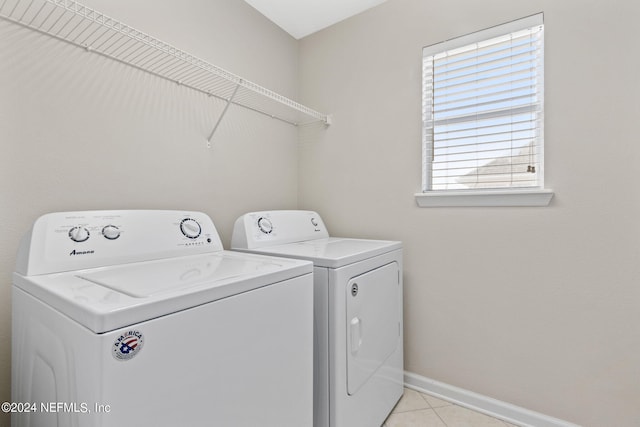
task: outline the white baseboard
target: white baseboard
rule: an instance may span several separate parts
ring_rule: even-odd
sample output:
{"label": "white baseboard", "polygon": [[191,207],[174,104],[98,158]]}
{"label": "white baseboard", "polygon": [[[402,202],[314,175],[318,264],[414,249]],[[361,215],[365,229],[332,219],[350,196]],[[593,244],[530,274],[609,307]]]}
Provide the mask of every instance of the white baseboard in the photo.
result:
{"label": "white baseboard", "polygon": [[406,387],[417,391],[426,393],[461,406],[474,410],[522,427],[581,427],[575,424],[520,407],[476,393],[444,383],[412,373],[405,371],[404,378]]}

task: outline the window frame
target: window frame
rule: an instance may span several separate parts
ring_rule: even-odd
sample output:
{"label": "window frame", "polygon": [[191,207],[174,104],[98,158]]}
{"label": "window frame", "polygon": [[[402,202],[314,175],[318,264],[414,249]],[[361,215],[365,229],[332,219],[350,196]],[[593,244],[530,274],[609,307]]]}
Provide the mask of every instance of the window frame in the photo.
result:
{"label": "window frame", "polygon": [[[424,121],[420,120],[423,131],[421,144],[422,150],[422,192],[414,194],[419,207],[460,206],[547,206],[553,196],[553,191],[544,188],[544,166],[540,167],[538,182],[539,186],[533,187],[512,187],[492,189],[487,188],[456,190],[432,190],[428,188],[431,178],[430,162],[427,158],[430,151],[427,146]],[[424,67],[424,58],[439,53],[467,46],[479,42],[519,31],[539,25],[544,25],[543,12],[530,16],[442,42],[424,48],[421,63]],[[542,146],[544,146],[544,115],[539,129],[542,134]],[[541,166],[543,165],[544,149],[539,153]],[[424,106],[425,98],[424,89],[421,98]],[[541,84],[544,85],[543,75]],[[544,104],[543,98],[540,104]]]}

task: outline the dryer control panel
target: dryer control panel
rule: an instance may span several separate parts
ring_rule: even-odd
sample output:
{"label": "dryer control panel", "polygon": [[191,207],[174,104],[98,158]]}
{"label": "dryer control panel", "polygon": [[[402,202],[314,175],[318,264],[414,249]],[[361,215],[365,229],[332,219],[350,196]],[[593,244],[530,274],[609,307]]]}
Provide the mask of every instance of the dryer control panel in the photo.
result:
{"label": "dryer control panel", "polygon": [[232,249],[253,249],[270,246],[325,238],[329,237],[327,229],[318,213],[313,211],[291,210],[277,210],[273,211],[264,211],[247,213],[236,220],[231,245]]}
{"label": "dryer control panel", "polygon": [[112,211],[84,211],[51,213],[38,218],[29,232],[23,238],[18,254],[16,272],[25,275],[35,275],[106,266],[124,263],[150,260],[218,251],[223,249],[216,229],[211,219],[205,213],[184,211],[138,210],[117,210]]}

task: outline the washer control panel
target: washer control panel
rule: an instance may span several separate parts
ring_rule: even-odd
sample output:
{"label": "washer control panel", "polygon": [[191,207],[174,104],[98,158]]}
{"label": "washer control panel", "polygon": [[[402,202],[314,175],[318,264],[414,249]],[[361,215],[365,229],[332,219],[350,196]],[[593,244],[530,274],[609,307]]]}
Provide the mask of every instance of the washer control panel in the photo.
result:
{"label": "washer control panel", "polygon": [[214,224],[206,214],[197,212],[138,210],[129,211],[95,211],[54,213],[45,215],[36,220],[31,230],[23,239],[18,255],[17,272],[23,274],[41,274],[119,264],[125,262],[132,262],[217,251],[222,250],[222,245]]}
{"label": "washer control panel", "polygon": [[265,211],[248,213],[237,219],[234,228],[231,247],[235,249],[251,249],[329,237],[328,232],[321,218],[316,212],[312,211],[278,210],[276,211]]}

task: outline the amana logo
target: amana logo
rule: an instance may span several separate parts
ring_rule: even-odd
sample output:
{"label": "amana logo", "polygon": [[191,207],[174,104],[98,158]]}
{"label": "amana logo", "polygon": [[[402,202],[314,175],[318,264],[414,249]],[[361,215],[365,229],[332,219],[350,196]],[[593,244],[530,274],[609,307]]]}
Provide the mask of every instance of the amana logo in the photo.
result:
{"label": "amana logo", "polygon": [[83,255],[92,254],[96,251],[92,250],[82,251],[76,251],[74,248],[74,250],[70,252],[70,256],[79,255]]}

